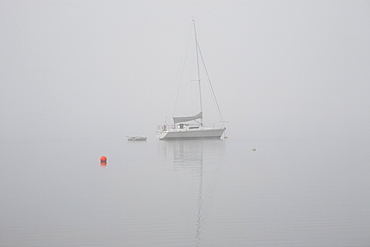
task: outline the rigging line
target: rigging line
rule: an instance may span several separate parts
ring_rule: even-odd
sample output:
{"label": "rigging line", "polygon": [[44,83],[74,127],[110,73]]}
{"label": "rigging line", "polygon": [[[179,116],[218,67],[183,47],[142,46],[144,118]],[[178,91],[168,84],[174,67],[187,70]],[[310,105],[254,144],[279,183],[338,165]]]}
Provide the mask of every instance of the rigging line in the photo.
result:
{"label": "rigging line", "polygon": [[199,53],[205,70],[210,86],[213,96],[214,100],[216,104],[219,116],[222,123],[224,123],[223,119],[219,106],[217,99],[214,92],[213,88],[208,72],[207,68],[205,64],[204,58],[203,58],[201,50],[199,44],[198,45]]}
{"label": "rigging line", "polygon": [[183,79],[184,72],[185,68],[185,65],[187,58],[190,42],[192,35],[192,30],[190,30],[190,33],[188,41],[187,46],[184,57],[182,65],[182,69],[180,77],[179,83],[175,100],[174,108],[172,116],[176,115],[175,114],[177,104],[180,90]]}

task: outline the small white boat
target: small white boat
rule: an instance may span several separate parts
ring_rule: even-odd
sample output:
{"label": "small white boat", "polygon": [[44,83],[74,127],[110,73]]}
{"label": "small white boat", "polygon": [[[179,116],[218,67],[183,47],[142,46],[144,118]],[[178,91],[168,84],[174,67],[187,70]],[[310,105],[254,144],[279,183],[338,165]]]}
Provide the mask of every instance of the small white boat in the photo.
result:
{"label": "small white boat", "polygon": [[128,141],[146,141],[147,139],[147,137],[143,136],[129,136],[127,137]]}

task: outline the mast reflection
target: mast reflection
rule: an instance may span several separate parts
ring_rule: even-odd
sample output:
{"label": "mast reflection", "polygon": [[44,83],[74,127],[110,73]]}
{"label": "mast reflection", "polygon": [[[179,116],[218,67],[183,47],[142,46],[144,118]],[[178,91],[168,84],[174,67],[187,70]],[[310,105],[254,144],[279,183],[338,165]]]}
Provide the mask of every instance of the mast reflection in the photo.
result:
{"label": "mast reflection", "polygon": [[178,172],[189,172],[198,178],[199,183],[196,203],[197,205],[197,216],[195,238],[196,246],[201,245],[201,237],[207,215],[207,213],[212,202],[212,196],[216,187],[215,178],[217,175],[218,164],[221,162],[225,147],[225,141],[221,140],[176,140],[171,141],[159,142],[162,147],[161,151],[168,162],[173,164],[173,169]]}

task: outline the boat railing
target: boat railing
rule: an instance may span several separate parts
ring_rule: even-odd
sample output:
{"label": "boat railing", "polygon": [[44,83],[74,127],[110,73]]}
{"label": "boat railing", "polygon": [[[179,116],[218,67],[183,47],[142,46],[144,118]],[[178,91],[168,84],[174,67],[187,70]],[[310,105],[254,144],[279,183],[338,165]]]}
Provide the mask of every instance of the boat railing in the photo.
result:
{"label": "boat railing", "polygon": [[158,125],[157,128],[157,132],[171,131],[178,130],[178,131],[185,130],[205,129],[218,129],[224,127],[224,124],[220,123],[215,123],[211,124],[206,124],[202,125],[196,124],[185,124],[167,125],[168,124],[162,125]]}

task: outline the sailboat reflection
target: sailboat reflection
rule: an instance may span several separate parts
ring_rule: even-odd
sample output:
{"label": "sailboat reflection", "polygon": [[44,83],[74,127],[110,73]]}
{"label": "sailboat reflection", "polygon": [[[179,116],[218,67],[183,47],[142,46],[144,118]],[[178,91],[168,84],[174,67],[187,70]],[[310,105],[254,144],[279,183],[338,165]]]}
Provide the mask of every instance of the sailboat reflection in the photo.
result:
{"label": "sailboat reflection", "polygon": [[191,172],[199,181],[197,197],[196,201],[197,205],[197,217],[195,237],[196,246],[200,245],[202,232],[208,212],[212,202],[212,196],[214,193],[217,182],[217,172],[222,161],[225,147],[225,141],[221,140],[175,140],[177,141],[161,142],[162,147],[162,151],[167,159],[173,159],[173,167],[175,171],[182,172]]}

